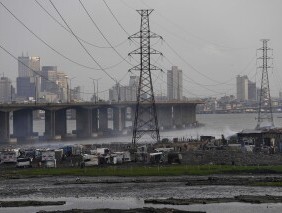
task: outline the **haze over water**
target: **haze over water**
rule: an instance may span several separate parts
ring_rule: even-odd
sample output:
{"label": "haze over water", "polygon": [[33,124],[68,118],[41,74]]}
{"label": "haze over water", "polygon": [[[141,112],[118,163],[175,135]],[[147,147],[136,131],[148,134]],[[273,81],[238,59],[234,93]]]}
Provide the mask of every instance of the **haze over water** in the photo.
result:
{"label": "haze over water", "polygon": [[[171,139],[175,137],[182,138],[191,138],[195,139],[200,137],[202,135],[209,135],[214,136],[219,139],[223,133],[225,137],[230,136],[244,129],[254,129],[257,123],[256,119],[257,115],[256,113],[244,113],[242,114],[197,114],[197,121],[205,125],[202,127],[191,129],[174,130],[166,131],[161,131],[160,134],[161,138],[167,138]],[[59,142],[62,143],[77,143],[86,144],[99,143],[122,142],[131,142],[131,135],[126,136],[105,138],[96,138],[71,141]],[[45,128],[44,120],[34,120],[34,132],[38,132],[40,136],[42,136]],[[76,129],[76,120],[67,120],[67,133],[71,133],[72,131]],[[275,127],[282,127],[282,118],[278,118],[282,115],[278,113],[274,113],[273,115]],[[112,121],[109,121],[109,128],[113,127],[112,126]],[[13,125],[11,121],[11,132],[13,132]],[[127,125],[131,125],[131,122],[127,122]]]}

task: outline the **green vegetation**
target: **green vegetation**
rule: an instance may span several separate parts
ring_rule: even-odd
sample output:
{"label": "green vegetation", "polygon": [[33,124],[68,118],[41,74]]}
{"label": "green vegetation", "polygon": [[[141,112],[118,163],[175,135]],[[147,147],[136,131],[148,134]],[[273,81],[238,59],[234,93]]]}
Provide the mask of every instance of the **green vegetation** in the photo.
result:
{"label": "green vegetation", "polygon": [[126,176],[130,177],[147,176],[170,176],[193,175],[201,175],[224,174],[271,174],[282,173],[282,166],[242,166],[220,165],[164,165],[160,166],[154,165],[155,166],[126,165],[128,166],[123,165],[121,166],[93,167],[81,168],[38,168],[26,169],[8,170],[5,172],[0,172],[6,174],[3,176],[10,177],[25,176],[29,177],[38,176],[62,176],[66,175],[85,176]]}

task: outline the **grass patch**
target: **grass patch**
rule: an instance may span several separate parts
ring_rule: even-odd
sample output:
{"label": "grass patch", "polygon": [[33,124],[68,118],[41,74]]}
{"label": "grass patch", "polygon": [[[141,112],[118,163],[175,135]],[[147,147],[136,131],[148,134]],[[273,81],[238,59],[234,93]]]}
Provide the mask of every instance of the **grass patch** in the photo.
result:
{"label": "grass patch", "polygon": [[30,176],[28,177],[37,176],[66,176],[70,175],[81,176],[124,176],[128,177],[149,176],[170,176],[193,175],[203,175],[201,176],[216,174],[265,174],[282,173],[282,166],[242,166],[220,165],[180,165],[150,166],[146,165],[146,166],[133,165],[131,166],[120,166],[95,167],[79,168],[44,168],[20,169],[6,172],[7,176],[11,175],[12,176]]}

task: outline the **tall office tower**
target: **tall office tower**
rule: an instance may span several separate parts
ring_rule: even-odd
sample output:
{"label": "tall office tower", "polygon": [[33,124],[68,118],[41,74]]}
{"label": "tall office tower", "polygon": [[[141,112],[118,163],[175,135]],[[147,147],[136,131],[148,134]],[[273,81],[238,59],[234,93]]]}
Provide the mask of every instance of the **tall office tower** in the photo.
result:
{"label": "tall office tower", "polygon": [[237,94],[237,99],[242,101],[244,100],[248,100],[248,94],[249,94],[248,90],[249,86],[248,87],[249,82],[248,77],[246,75],[242,76],[238,75],[236,78]]}
{"label": "tall office tower", "polygon": [[57,72],[57,81],[56,81],[58,88],[58,93],[57,93],[59,98],[62,102],[66,102],[68,99],[68,76],[63,72]]}
{"label": "tall office tower", "polygon": [[48,92],[52,92],[52,88],[54,88],[54,84],[49,80],[53,80],[55,82],[56,80],[57,66],[42,66],[42,75],[43,77],[41,81],[41,90],[42,92],[46,91]]}
{"label": "tall office tower", "polygon": [[248,99],[251,100],[257,100],[257,92],[256,83],[251,81],[248,81]]}
{"label": "tall office tower", "polygon": [[41,85],[40,87],[41,77],[35,73],[40,73],[40,57],[37,57],[21,56],[19,57],[18,58],[18,68],[17,89],[17,94],[18,96],[26,98],[31,97],[37,98]]}
{"label": "tall office tower", "polygon": [[40,70],[40,57],[36,57],[23,56],[19,57],[18,58],[18,77],[34,77],[35,74],[34,71],[39,72]]}
{"label": "tall office tower", "polygon": [[5,77],[1,77],[0,80],[0,102],[2,102],[2,103],[11,101],[12,97],[11,94],[12,96],[12,90],[13,90],[12,86],[11,81],[9,78]]}
{"label": "tall office tower", "polygon": [[167,71],[167,96],[168,100],[180,100],[182,99],[183,89],[183,83],[182,70],[179,70],[177,66],[172,66],[172,69]]}

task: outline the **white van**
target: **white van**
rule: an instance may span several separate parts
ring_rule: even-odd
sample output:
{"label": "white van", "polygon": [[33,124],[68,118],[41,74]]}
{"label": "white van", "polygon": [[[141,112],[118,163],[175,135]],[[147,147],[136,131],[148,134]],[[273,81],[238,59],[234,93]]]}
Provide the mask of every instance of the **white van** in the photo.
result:
{"label": "white van", "polygon": [[30,168],[32,167],[31,163],[31,159],[29,158],[18,158],[17,161],[16,167],[19,168]]}

